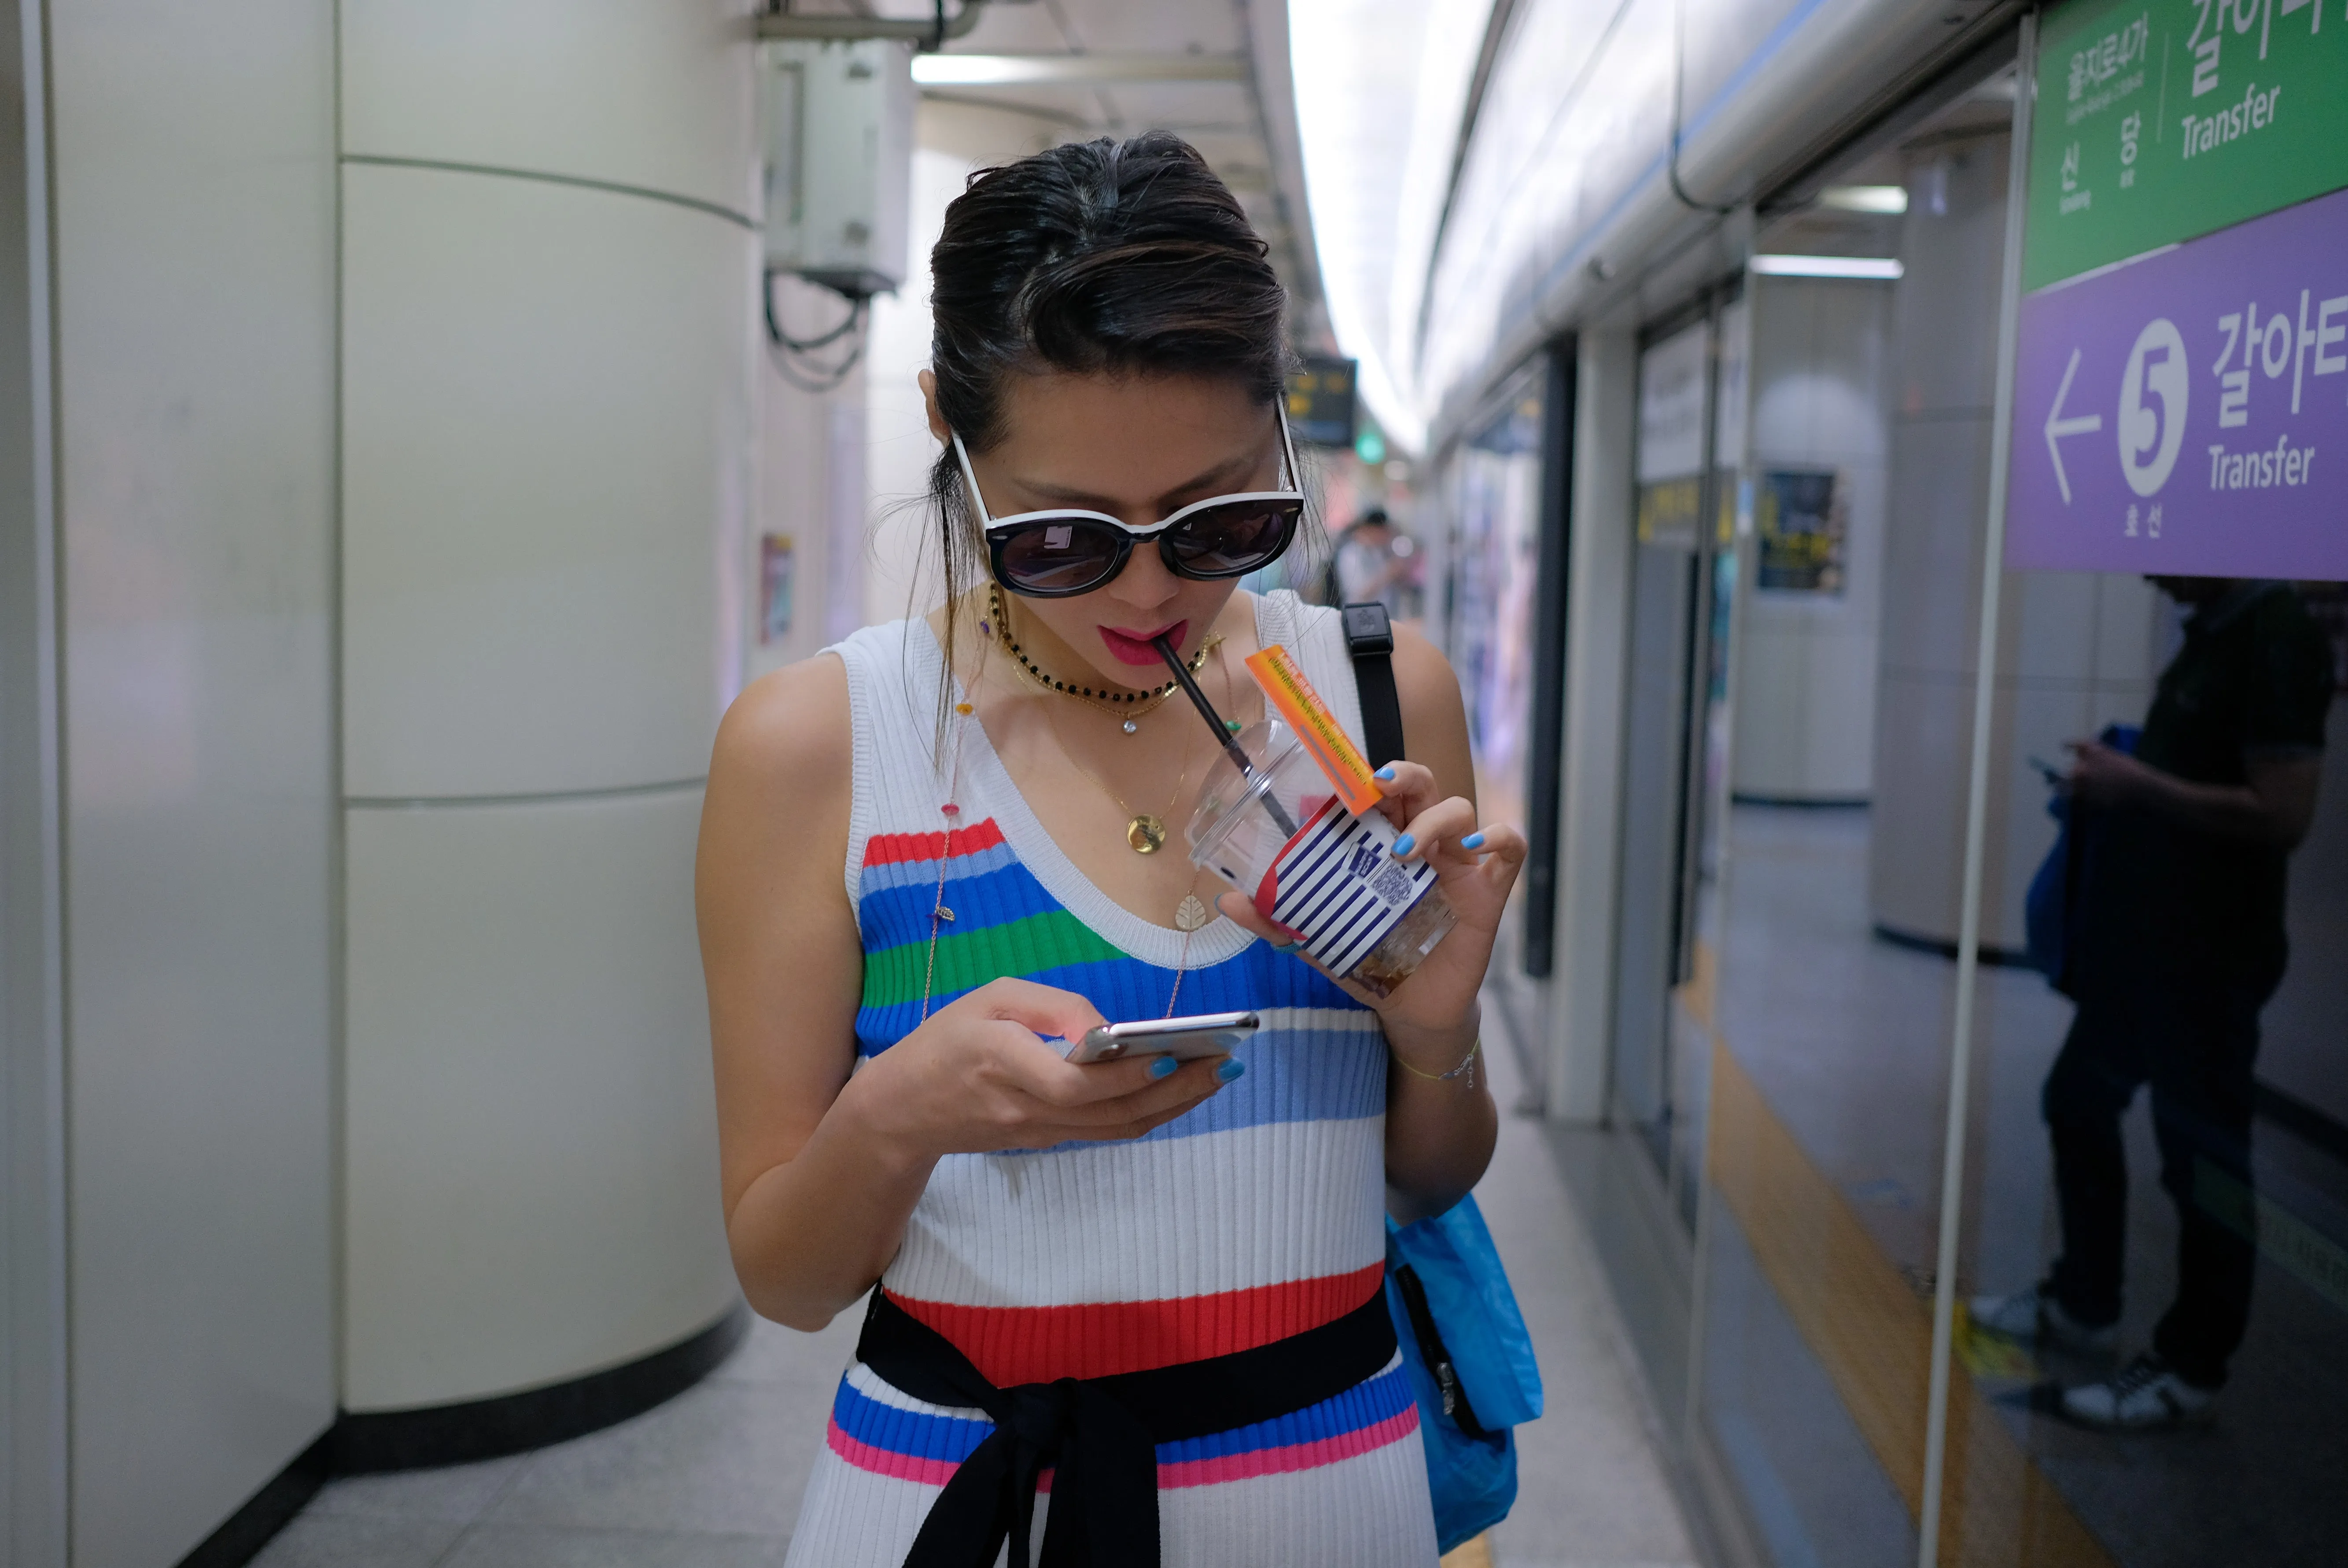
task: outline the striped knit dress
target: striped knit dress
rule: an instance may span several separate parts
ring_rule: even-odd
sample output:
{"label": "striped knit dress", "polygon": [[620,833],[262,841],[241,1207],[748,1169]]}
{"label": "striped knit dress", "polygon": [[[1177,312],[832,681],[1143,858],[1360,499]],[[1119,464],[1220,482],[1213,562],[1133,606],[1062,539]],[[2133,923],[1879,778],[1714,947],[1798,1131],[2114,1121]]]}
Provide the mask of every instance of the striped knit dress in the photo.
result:
{"label": "striped knit dress", "polygon": [[[1182,1013],[1251,1008],[1264,1025],[1238,1052],[1249,1071],[1199,1109],[1135,1142],[946,1157],[938,1163],[881,1284],[903,1309],[945,1336],[997,1387],[1159,1368],[1254,1348],[1335,1320],[1383,1288],[1385,1049],[1375,1015],[1305,966],[1220,918],[1193,936],[1179,999]],[[1013,784],[976,722],[964,722],[953,794],[930,758],[942,656],[924,620],[870,628],[832,649],[847,665],[854,730],[854,787],[845,877],[866,957],[856,1035],[860,1058],[875,1056],[917,1027],[935,902],[953,911],[937,941],[931,1009],[991,979],[1015,975],[1085,995],[1110,1020],[1163,1017],[1182,953],[1182,934],[1142,920],[1101,895],[1062,854]],[[1270,1421],[1157,1449],[1164,1567],[1429,1568],[1437,1555],[1414,1399],[1399,1360],[1336,1398]],[[853,1361],[840,1382],[788,1559],[790,1568],[898,1568],[943,1482],[993,1428],[982,1410],[925,1405]],[[1350,664],[1336,616],[1282,592],[1257,600],[1260,640],[1287,644],[1349,730],[1361,732]],[[940,808],[950,797],[961,807],[949,845]],[[1037,1546],[1049,1505],[1048,1475],[1036,1518]]]}

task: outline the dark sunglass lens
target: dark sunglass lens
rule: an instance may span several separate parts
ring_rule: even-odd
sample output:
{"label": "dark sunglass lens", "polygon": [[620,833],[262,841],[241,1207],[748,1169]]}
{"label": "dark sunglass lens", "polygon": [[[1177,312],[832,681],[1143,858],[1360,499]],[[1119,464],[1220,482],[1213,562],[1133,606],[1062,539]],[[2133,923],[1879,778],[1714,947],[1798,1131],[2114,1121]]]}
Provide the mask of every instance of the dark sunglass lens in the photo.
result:
{"label": "dark sunglass lens", "polygon": [[1020,527],[1002,543],[998,559],[1004,584],[1018,591],[1045,594],[1081,592],[1097,585],[1114,568],[1121,540],[1114,531],[1097,523],[1074,518],[1064,522],[1044,521]]}
{"label": "dark sunglass lens", "polygon": [[1266,565],[1284,549],[1301,507],[1296,503],[1248,501],[1203,511],[1185,520],[1167,536],[1181,569],[1198,576],[1236,576]]}

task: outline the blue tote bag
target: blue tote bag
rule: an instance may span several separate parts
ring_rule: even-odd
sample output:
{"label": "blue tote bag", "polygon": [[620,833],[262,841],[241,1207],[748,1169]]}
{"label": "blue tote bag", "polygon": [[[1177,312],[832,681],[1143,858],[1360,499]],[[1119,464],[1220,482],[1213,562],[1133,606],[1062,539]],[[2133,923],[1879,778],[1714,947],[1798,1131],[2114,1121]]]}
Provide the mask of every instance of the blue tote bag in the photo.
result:
{"label": "blue tote bag", "polygon": [[1386,1295],[1406,1368],[1416,1397],[1440,1551],[1447,1552],[1507,1517],[1517,1492],[1516,1455],[1510,1429],[1541,1414],[1542,1391],[1531,1345],[1508,1279],[1474,1198],[1469,1195],[1443,1214],[1400,1227],[1388,1218]]}
{"label": "blue tote bag", "polygon": [[[2025,958],[2029,966],[2044,973],[2056,990],[2070,994],[2067,968],[2081,890],[2091,877],[2098,848],[2098,825],[2092,813],[2080,811],[2069,795],[2057,791],[2050,794],[2046,809],[2058,825],[2056,839],[2036,870],[2025,893]],[[2133,755],[2142,731],[2137,726],[2116,723],[2106,726],[2099,737],[2103,744]]]}

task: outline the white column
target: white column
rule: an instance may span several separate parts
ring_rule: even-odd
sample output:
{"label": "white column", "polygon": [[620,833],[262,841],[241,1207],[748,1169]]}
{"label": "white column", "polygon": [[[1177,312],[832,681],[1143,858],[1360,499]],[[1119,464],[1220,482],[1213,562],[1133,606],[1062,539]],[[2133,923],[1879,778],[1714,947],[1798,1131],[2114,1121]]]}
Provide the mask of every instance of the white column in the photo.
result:
{"label": "white column", "polygon": [[740,680],[752,477],[756,156],[746,0],[344,0],[344,718],[348,949],[344,1404],[364,1412],[462,1402],[561,1381],[639,1358],[703,1329],[736,1301],[719,1216],[707,1031],[691,919],[691,856],[714,724]]}

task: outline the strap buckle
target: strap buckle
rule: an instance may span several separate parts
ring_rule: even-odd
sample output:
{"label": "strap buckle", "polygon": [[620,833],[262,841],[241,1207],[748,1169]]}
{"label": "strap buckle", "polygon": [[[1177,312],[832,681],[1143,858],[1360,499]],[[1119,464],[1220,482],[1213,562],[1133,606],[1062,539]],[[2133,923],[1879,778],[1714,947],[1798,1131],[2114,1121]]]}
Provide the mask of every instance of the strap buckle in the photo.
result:
{"label": "strap buckle", "polygon": [[1341,610],[1343,627],[1350,652],[1357,658],[1365,654],[1392,654],[1395,644],[1388,611],[1383,603],[1374,602],[1344,605]]}

